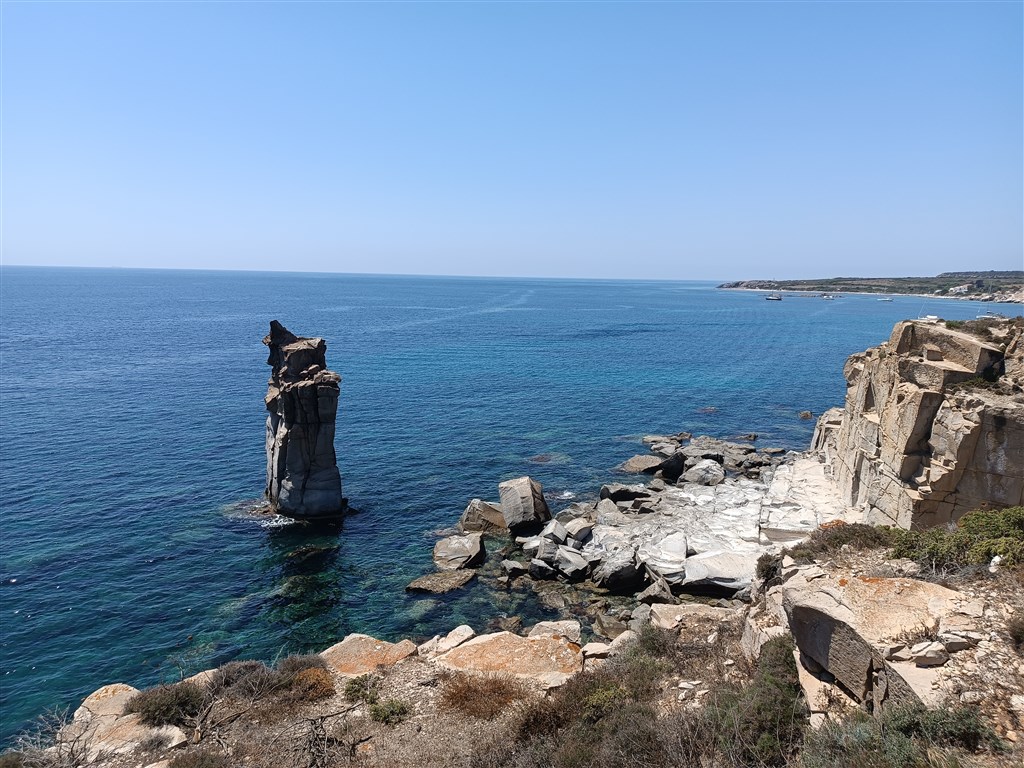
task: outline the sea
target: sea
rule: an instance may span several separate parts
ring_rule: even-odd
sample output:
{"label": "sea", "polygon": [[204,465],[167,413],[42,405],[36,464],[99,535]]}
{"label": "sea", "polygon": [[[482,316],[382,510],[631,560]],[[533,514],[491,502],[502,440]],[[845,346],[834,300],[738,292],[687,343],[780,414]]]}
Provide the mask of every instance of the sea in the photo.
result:
{"label": "sea", "polygon": [[[497,590],[485,579],[444,597],[405,593],[407,582],[432,570],[431,550],[473,497],[496,500],[499,481],[528,474],[541,482],[552,509],[596,497],[602,482],[623,480],[615,465],[644,450],[642,434],[686,431],[728,438],[754,432],[759,446],[805,449],[815,424],[798,416],[843,404],[846,356],[887,339],[895,321],[927,314],[965,320],[989,309],[1017,315],[1020,307],[905,296],[881,303],[874,296],[846,295],[831,301],[796,294],[771,303],[759,292],[717,290],[714,283],[16,267],[3,266],[0,280],[0,745],[48,709],[77,706],[84,696],[107,682],[153,685],[239,658],[272,660],[291,653],[319,650],[356,631],[385,639],[426,638],[465,622],[482,631],[496,616],[551,617],[530,590]],[[352,514],[336,527],[300,525],[256,514],[265,481],[264,397],[269,371],[263,339],[273,318],[297,334],[326,338],[328,364],[343,377],[335,448]]]}

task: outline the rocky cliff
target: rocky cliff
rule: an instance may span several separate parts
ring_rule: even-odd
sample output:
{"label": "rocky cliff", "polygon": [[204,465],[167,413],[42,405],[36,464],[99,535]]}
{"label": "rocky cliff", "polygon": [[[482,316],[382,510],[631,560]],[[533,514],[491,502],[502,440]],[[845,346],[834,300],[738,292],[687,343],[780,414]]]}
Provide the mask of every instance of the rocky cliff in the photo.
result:
{"label": "rocky cliff", "polygon": [[266,431],[267,477],[265,496],[274,511],[293,517],[303,518],[335,516],[343,512],[344,502],[334,446],[335,424],[338,403],[340,376],[326,367],[326,343],[323,339],[297,337],[275,320],[271,322],[270,334],[262,340],[270,349],[267,363],[273,368],[265,400],[268,413]]}
{"label": "rocky cliff", "polygon": [[848,386],[845,407],[826,412],[818,422],[812,447],[823,454],[844,502],[863,511],[866,522],[921,528],[950,523],[972,509],[1024,504],[1024,321],[1014,320],[956,323],[937,321],[903,321],[896,325],[888,342],[850,357],[843,370]]}

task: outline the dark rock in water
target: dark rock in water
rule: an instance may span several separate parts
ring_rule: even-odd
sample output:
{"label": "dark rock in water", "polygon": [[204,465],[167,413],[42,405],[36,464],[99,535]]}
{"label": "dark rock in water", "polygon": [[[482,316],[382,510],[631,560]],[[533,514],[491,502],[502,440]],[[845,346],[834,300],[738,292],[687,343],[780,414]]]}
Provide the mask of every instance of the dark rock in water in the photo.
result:
{"label": "dark rock in water", "polygon": [[713,414],[718,412],[718,407],[709,406],[707,407],[697,408],[697,413],[706,414]]}
{"label": "dark rock in water", "polygon": [[456,570],[454,571],[444,571],[425,575],[416,579],[406,587],[406,591],[441,594],[461,588],[470,582],[477,575],[471,570]]}
{"label": "dark rock in water", "polygon": [[459,529],[465,532],[499,532],[507,529],[502,511],[499,506],[479,499],[472,499],[467,506],[463,513],[459,523]]}
{"label": "dark rock in water", "polygon": [[550,565],[541,559],[535,558],[531,560],[528,568],[529,574],[533,579],[554,579],[557,575],[557,571]]}
{"label": "dark rock in water", "polygon": [[517,535],[525,531],[539,529],[542,524],[551,518],[550,510],[544,498],[541,484],[526,476],[500,483],[499,488],[501,508],[505,523],[512,534]]}
{"label": "dark rock in water", "polygon": [[515,560],[502,560],[500,566],[507,575],[511,577],[516,577],[525,574],[528,570],[527,566]]}
{"label": "dark rock in water", "polygon": [[630,502],[637,498],[650,497],[651,493],[647,488],[642,485],[627,485],[616,483],[602,486],[600,492],[600,499],[609,499],[614,502],[628,501]]}
{"label": "dark rock in water", "polygon": [[749,433],[736,437],[740,440],[750,441],[752,442],[757,440],[759,436],[757,433]]}
{"label": "dark rock in water", "polygon": [[687,458],[687,454],[681,451],[678,451],[673,454],[662,461],[653,468],[654,473],[660,472],[663,479],[669,482],[676,482],[685,469]]}
{"label": "dark rock in water", "polygon": [[340,375],[326,369],[326,344],[324,339],[297,337],[275,320],[271,322],[270,334],[262,340],[269,348],[268,364],[273,368],[265,401],[268,414],[266,428],[267,473],[265,495],[273,511],[290,517],[309,518],[339,516],[344,510],[341,480],[334,447],[335,425],[340,389]]}
{"label": "dark rock in water", "polygon": [[552,460],[552,456],[549,454],[539,454],[528,458],[528,461],[532,463],[547,463]]}
{"label": "dark rock in water", "polygon": [[799,418],[802,420],[809,420],[813,419],[813,413],[808,410],[804,410],[799,413]]}

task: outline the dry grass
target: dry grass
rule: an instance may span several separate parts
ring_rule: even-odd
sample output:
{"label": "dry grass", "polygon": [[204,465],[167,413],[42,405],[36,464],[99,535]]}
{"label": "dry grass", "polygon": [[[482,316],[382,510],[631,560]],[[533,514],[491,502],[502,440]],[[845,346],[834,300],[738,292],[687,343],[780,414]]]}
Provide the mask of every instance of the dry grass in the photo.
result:
{"label": "dry grass", "polygon": [[529,694],[528,688],[513,676],[497,674],[479,675],[455,674],[444,679],[441,692],[441,705],[446,708],[475,718],[490,720],[505,711],[511,706],[527,698]]}

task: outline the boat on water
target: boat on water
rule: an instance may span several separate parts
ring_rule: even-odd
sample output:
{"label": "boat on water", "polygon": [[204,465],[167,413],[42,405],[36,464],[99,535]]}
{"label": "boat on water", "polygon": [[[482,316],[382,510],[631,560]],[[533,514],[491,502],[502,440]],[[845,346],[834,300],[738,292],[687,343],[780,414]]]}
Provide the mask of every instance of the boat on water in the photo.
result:
{"label": "boat on water", "polygon": [[831,294],[827,293],[823,293],[820,297],[824,300],[834,300],[835,296]]}
{"label": "boat on water", "polygon": [[877,301],[882,302],[892,302],[895,300],[891,297],[881,297],[877,299]]}
{"label": "boat on water", "polygon": [[1006,315],[991,311],[985,312],[987,313],[977,315],[975,319],[1007,319]]}
{"label": "boat on water", "polygon": [[774,293],[766,296],[765,295],[765,299],[769,301],[782,301],[782,296],[778,294]]}

